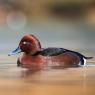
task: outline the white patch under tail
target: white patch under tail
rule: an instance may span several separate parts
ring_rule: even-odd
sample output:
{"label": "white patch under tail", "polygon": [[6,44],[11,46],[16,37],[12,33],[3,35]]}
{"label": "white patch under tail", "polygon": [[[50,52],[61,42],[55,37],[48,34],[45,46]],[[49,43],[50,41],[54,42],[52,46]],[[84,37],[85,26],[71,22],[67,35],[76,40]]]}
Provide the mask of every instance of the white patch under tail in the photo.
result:
{"label": "white patch under tail", "polygon": [[86,66],[87,64],[86,65],[86,60],[87,59],[83,58],[84,62],[84,65],[81,65],[81,60],[79,63],[80,66]]}
{"label": "white patch under tail", "polygon": [[86,66],[86,62],[87,63],[85,58],[83,58],[84,62],[84,65],[82,66]]}

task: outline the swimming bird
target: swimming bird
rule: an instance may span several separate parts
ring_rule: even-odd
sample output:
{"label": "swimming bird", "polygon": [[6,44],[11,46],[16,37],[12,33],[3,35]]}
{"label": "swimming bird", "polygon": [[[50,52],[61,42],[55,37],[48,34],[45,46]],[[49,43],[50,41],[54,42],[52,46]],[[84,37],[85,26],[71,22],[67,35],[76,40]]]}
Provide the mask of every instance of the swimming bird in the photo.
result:
{"label": "swimming bird", "polygon": [[42,48],[41,44],[37,37],[31,34],[28,34],[24,36],[21,40],[17,48],[8,55],[12,55],[20,53],[22,54],[18,57],[17,64],[17,65],[25,68],[33,69],[37,68],[35,69],[41,69],[45,66],[56,67],[78,67],[80,63],[82,65],[86,64],[85,63],[86,58],[87,59],[91,59],[94,57],[87,57],[82,54],[78,52],[63,48],[50,47],[46,48]]}

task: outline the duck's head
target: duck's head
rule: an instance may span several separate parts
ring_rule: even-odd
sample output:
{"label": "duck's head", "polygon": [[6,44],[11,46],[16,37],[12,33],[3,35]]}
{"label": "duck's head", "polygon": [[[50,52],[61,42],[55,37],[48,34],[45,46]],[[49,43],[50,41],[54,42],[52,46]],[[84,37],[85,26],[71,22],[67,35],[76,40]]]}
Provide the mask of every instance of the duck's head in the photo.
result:
{"label": "duck's head", "polygon": [[19,54],[17,53],[24,52],[28,54],[34,54],[39,51],[41,50],[41,45],[39,41],[34,35],[28,34],[24,36],[21,40],[18,47],[13,51],[8,55],[10,55]]}

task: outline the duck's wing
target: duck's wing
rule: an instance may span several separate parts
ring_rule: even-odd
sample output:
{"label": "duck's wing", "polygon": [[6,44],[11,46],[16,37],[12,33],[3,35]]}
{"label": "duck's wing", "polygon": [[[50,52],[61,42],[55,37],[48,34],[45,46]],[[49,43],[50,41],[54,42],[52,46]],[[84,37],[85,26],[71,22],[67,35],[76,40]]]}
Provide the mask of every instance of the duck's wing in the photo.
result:
{"label": "duck's wing", "polygon": [[41,55],[46,56],[55,56],[63,53],[67,51],[66,49],[62,48],[45,48],[47,49],[43,49],[40,53]]}

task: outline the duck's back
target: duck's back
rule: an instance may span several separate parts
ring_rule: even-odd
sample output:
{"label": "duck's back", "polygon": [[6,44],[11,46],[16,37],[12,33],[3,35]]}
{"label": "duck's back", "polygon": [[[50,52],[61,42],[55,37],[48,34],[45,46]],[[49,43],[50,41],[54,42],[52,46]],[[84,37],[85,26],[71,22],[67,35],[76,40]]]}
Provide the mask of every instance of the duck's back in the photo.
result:
{"label": "duck's back", "polygon": [[44,56],[55,56],[66,52],[67,51],[63,48],[46,48],[42,50],[40,54]]}

